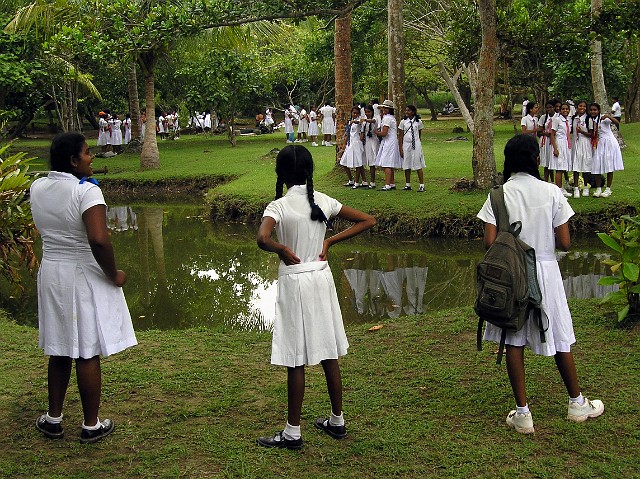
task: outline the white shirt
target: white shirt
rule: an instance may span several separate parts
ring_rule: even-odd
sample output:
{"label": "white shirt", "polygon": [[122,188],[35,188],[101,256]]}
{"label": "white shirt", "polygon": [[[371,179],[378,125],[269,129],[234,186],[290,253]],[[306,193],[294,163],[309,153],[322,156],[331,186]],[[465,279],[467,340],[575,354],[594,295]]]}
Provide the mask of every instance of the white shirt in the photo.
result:
{"label": "white shirt", "polygon": [[615,102],[612,106],[612,116],[616,118],[622,117],[621,116],[621,107],[619,103],[620,102]]}

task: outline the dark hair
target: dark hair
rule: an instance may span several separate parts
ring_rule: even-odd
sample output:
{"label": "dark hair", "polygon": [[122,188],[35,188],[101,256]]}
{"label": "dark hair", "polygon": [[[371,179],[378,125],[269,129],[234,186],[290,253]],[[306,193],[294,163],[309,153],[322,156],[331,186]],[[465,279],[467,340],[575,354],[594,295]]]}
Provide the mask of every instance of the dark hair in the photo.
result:
{"label": "dark hair", "polygon": [[371,101],[372,104],[378,104],[379,102],[378,98],[373,98]]}
{"label": "dark hair", "polygon": [[526,115],[530,114],[533,109],[537,104],[535,101],[531,101],[529,102],[528,102],[525,108],[525,113]]}
{"label": "dark hair", "polygon": [[593,102],[588,105],[588,106],[590,110],[592,106],[595,106],[598,110],[599,114],[601,112],[601,108],[599,104],[597,102]]}
{"label": "dark hair", "polygon": [[320,207],[316,204],[314,199],[313,178],[313,162],[311,154],[305,147],[298,145],[288,145],[279,152],[276,158],[276,168],[275,170],[277,175],[275,200],[283,197],[283,186],[288,183],[299,185],[306,184],[308,200],[311,207],[310,220],[324,222],[328,228],[332,228],[332,222],[328,220],[325,214]]}
{"label": "dark hair", "polygon": [[532,135],[527,135],[519,134],[510,139],[505,146],[504,151],[505,158],[503,175],[506,182],[511,175],[520,172],[527,173],[536,178],[541,180],[538,168],[539,146],[537,141]]}
{"label": "dark hair", "polygon": [[[418,115],[416,106],[414,105],[407,105],[406,108],[410,109],[414,114],[415,121],[420,119],[420,115]],[[405,116],[405,118],[409,118],[407,117]]]}
{"label": "dark hair", "polygon": [[366,105],[364,108],[365,112],[368,110],[372,112],[373,114],[373,116],[375,116],[375,112],[373,108],[374,107],[370,105]]}
{"label": "dark hair", "polygon": [[60,134],[53,138],[50,149],[50,157],[49,161],[50,169],[54,171],[69,173],[74,172],[71,163],[72,158],[79,158],[86,140],[82,134],[73,132],[69,132]]}
{"label": "dark hair", "polygon": [[351,114],[355,111],[353,110],[357,111],[358,115],[360,115],[361,111],[359,106],[358,105],[354,105],[351,109],[350,112]]}

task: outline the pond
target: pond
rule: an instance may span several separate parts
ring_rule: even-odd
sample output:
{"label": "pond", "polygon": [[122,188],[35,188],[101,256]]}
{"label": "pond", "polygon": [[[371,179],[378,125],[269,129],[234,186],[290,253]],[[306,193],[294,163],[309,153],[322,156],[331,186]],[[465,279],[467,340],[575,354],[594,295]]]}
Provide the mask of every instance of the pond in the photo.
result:
{"label": "pond", "polygon": [[[118,266],[129,275],[124,290],[136,329],[180,329],[198,326],[213,328],[225,327],[268,331],[273,321],[278,264],[278,256],[261,251],[255,244],[257,225],[218,224],[210,221],[204,208],[191,206],[138,205],[114,206],[107,210]],[[366,234],[335,246],[330,251],[330,260],[345,323],[381,322],[389,318],[472,304],[475,297],[475,268],[483,254],[482,241],[459,239],[426,239],[414,240]],[[575,240],[571,253],[558,253],[565,289],[569,298],[603,297],[613,288],[598,285],[598,280],[609,271],[602,261],[609,258],[599,240],[595,237]],[[36,281],[29,279],[22,295],[11,296],[3,285],[0,306],[8,310],[19,323],[37,326]]]}

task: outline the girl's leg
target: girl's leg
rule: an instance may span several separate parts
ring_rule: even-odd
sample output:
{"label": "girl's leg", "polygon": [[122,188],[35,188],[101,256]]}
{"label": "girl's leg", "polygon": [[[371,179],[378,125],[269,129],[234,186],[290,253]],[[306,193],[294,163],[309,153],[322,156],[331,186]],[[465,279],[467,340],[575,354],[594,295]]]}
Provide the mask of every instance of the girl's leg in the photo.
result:
{"label": "girl's leg", "polygon": [[70,378],[72,366],[72,360],[70,357],[56,356],[50,356],[48,366],[48,400],[49,406],[48,414],[52,417],[59,417],[62,413],[64,401]]}
{"label": "girl's leg", "polygon": [[301,419],[301,410],[304,396],[305,378],[305,371],[304,366],[300,366],[296,367],[288,367],[288,410],[287,423],[293,426],[299,426]]}
{"label": "girl's leg", "polygon": [[76,359],[76,373],[78,386],[82,404],[85,426],[94,426],[97,424],[101,393],[101,369],[99,356],[95,356],[89,359],[80,358]]}
{"label": "girl's leg", "polygon": [[384,168],[385,180],[385,184],[387,187],[390,186],[393,181],[392,176],[393,169],[391,168],[386,167]]}
{"label": "girl's leg", "polygon": [[544,167],[544,181],[547,182],[549,181],[550,175],[550,171],[548,167]]}
{"label": "girl's leg", "polygon": [[599,188],[602,186],[602,178],[600,173],[594,175],[595,177],[595,185],[598,189]]}
{"label": "girl's leg", "polygon": [[612,184],[613,178],[614,173],[613,172],[610,172],[608,173],[607,174],[606,186],[609,188],[610,188]]}
{"label": "girl's leg", "polygon": [[374,166],[370,166],[370,184],[371,184],[375,185],[376,181],[376,176],[375,178],[376,171],[376,167]]}
{"label": "girl's leg", "polygon": [[574,188],[578,188],[579,182],[579,177],[580,173],[576,171],[573,172]]}
{"label": "girl's leg", "polygon": [[506,361],[508,374],[517,406],[522,407],[527,405],[525,381],[524,356],[524,347],[519,347],[506,345]]}
{"label": "girl's leg", "polygon": [[405,171],[404,169],[405,179],[406,183],[409,184],[410,184],[411,169],[406,169]]}
{"label": "girl's leg", "polygon": [[350,168],[344,166],[344,168],[348,178],[348,182],[347,185],[349,185],[353,184],[353,177]]}
{"label": "girl's leg", "polygon": [[390,184],[394,186],[395,186],[395,169],[393,168],[389,168],[390,172]]}
{"label": "girl's leg", "polygon": [[342,392],[343,394],[342,386],[341,373],[337,359],[328,359],[321,362],[325,374],[328,392],[330,398],[332,411],[334,415],[339,416],[342,414]]}
{"label": "girl's leg", "polygon": [[363,166],[360,166],[356,168],[356,172],[355,181],[357,183],[365,184],[367,180],[366,181],[365,171]]}
{"label": "girl's leg", "polygon": [[424,177],[423,170],[422,168],[418,170],[417,169],[418,180],[419,178],[419,182],[422,186],[424,183]]}
{"label": "girl's leg", "polygon": [[555,185],[562,189],[562,183],[563,171],[559,170],[556,170],[555,175]]}
{"label": "girl's leg", "polygon": [[557,367],[568,393],[571,398],[577,398],[580,394],[580,390],[574,358],[571,352],[562,353],[558,352],[554,357]]}

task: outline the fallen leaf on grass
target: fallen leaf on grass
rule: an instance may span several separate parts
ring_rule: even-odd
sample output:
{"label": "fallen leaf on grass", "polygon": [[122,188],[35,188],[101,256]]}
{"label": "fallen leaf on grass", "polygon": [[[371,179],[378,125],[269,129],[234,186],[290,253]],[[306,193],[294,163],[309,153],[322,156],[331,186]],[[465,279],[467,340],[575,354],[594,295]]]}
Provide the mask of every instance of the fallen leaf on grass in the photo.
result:
{"label": "fallen leaf on grass", "polygon": [[376,331],[381,329],[385,325],[379,324],[381,325],[372,326],[374,327],[369,328],[369,331]]}

